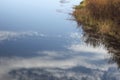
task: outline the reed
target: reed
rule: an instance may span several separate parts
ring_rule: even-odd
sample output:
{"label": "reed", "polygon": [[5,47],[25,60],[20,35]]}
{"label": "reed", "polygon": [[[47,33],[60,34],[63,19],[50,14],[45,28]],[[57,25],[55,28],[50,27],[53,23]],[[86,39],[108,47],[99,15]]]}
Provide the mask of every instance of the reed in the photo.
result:
{"label": "reed", "polygon": [[75,10],[73,14],[75,18],[79,24],[85,25],[93,27],[93,28],[98,27],[99,30],[97,31],[100,32],[108,33],[114,28],[112,27],[117,28],[120,26],[120,0],[83,0],[80,5],[76,6],[75,9]]}
{"label": "reed", "polygon": [[103,20],[108,19],[109,19],[114,21],[118,23],[120,22],[118,22],[120,19],[120,0],[86,0],[86,7],[89,11],[90,12],[92,17],[98,19],[105,19]]}

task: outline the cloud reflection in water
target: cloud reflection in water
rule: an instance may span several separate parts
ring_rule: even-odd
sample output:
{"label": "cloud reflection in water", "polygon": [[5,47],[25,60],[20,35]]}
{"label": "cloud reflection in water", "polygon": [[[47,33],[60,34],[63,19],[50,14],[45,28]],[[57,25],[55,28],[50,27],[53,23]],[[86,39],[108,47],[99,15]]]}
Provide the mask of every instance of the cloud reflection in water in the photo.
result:
{"label": "cloud reflection in water", "polygon": [[26,36],[34,36],[45,37],[47,35],[40,33],[31,31],[27,32],[14,32],[10,31],[12,32],[8,31],[0,31],[0,41],[9,40],[9,39],[13,39]]}
{"label": "cloud reflection in water", "polygon": [[[116,79],[114,80],[118,80],[119,76],[118,75],[120,74],[115,64],[107,64],[109,59],[109,55],[107,55],[107,51],[104,46],[93,47],[89,45],[87,45],[81,42],[79,42],[79,40],[82,36],[83,35],[79,36],[79,33],[71,33],[65,37],[65,39],[69,39],[73,41],[67,45],[59,45],[66,49],[62,51],[63,50],[39,50],[39,48],[35,50],[34,55],[37,54],[37,56],[32,56],[27,58],[20,56],[13,56],[9,57],[9,56],[4,57],[0,57],[0,79],[3,80],[7,79],[6,80],[10,79],[13,80],[13,78],[16,80],[22,79],[25,80],[29,79],[30,80],[34,80],[36,79],[41,80],[41,79],[48,80],[51,76],[53,79],[62,80],[77,80],[81,79],[92,80],[97,80],[95,79],[101,80],[106,78],[106,80],[111,80],[114,78]],[[1,31],[0,33],[1,41],[14,39],[14,37],[17,41],[20,38],[26,38],[27,36],[31,37],[31,38],[35,36],[44,38],[43,37],[47,38],[50,37],[50,36],[36,32],[13,32]],[[63,37],[64,36],[59,37],[59,35],[56,35],[55,39],[62,39]],[[48,78],[42,77],[41,78],[39,77],[43,75],[47,77]],[[23,74],[24,72],[24,76]],[[57,74],[57,78],[56,76]]]}
{"label": "cloud reflection in water", "polygon": [[[105,65],[107,61],[105,56],[109,56],[105,54],[107,51],[102,47],[100,48],[100,52],[98,51],[99,46],[98,48],[90,47],[91,46],[86,47],[86,45],[79,45],[71,44],[72,45],[68,46],[68,51],[37,51],[36,53],[40,55],[42,54],[42,56],[33,57],[29,58],[15,57],[9,58],[1,58],[0,60],[1,64],[0,69],[1,67],[0,74],[0,75],[5,74],[10,72],[9,77],[10,75],[12,76],[14,75],[20,77],[25,77],[25,76],[29,78],[28,76],[30,76],[30,73],[27,73],[30,71],[33,77],[30,79],[33,80],[38,77],[37,76],[37,74],[35,77],[34,72],[37,71],[37,73],[39,76],[41,75],[39,74],[48,76],[49,79],[51,77],[48,75],[52,75],[53,76],[53,80],[56,78],[54,73],[58,73],[56,74],[60,76],[59,77],[57,80],[64,80],[64,78],[69,80],[71,78],[73,78],[73,80],[78,80],[84,78],[85,78],[88,80],[94,80],[103,78],[106,75],[104,74],[109,75],[108,78],[112,75],[113,78],[118,78],[117,74],[118,75],[119,74],[114,64]],[[93,56],[88,56],[86,55],[90,54]],[[88,71],[92,71],[90,72],[85,72],[84,70]],[[52,70],[53,68],[53,71],[45,71],[48,70]],[[24,75],[21,73],[26,72]],[[70,77],[68,76],[71,74],[72,77]],[[112,71],[115,71],[115,73],[112,73]],[[61,75],[59,72],[59,71],[62,73]],[[48,79],[44,78],[42,78],[46,80]],[[70,78],[66,78],[64,77],[68,77]],[[24,79],[22,80],[26,80],[28,79]],[[103,61],[103,63],[100,62]],[[15,79],[18,80],[20,79]],[[72,46],[74,45],[74,47]],[[45,72],[46,74],[44,74]],[[49,74],[47,74],[48,72]],[[78,50],[79,49],[81,50]],[[83,70],[83,73],[82,71]],[[54,71],[56,72],[53,72]]]}

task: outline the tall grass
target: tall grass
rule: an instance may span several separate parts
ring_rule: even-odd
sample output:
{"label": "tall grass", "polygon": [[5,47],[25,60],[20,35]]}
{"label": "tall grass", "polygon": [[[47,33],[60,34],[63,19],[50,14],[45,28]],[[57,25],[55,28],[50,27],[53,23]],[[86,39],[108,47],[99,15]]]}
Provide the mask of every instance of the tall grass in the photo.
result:
{"label": "tall grass", "polygon": [[120,0],[83,0],[83,2],[79,5],[75,7],[75,10],[73,14],[78,22],[79,23],[83,25],[87,25],[88,27],[88,25],[95,28],[96,27],[98,27],[98,32],[108,33],[112,31],[109,30],[114,30],[112,29],[120,27]]}
{"label": "tall grass", "polygon": [[91,14],[93,18],[98,19],[105,19],[103,20],[108,19],[109,19],[114,21],[119,24],[120,20],[120,0],[86,0],[86,6],[87,8]]}

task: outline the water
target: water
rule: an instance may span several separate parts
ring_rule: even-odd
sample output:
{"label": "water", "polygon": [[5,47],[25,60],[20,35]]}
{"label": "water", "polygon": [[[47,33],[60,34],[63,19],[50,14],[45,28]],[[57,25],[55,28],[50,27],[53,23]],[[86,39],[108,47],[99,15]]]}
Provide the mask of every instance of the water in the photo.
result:
{"label": "water", "polygon": [[74,20],[69,20],[74,18],[69,14],[73,11],[72,7],[75,5],[79,4],[80,0],[66,0],[68,1],[61,0],[63,1],[57,0],[4,0],[0,0],[0,80],[118,80],[120,79],[119,75],[120,75],[117,65],[115,62],[110,62],[111,56],[108,52],[106,48],[103,44],[100,45],[95,47],[91,45],[84,42],[85,38],[83,38],[84,34],[84,32],[81,28],[77,28],[77,24]]}

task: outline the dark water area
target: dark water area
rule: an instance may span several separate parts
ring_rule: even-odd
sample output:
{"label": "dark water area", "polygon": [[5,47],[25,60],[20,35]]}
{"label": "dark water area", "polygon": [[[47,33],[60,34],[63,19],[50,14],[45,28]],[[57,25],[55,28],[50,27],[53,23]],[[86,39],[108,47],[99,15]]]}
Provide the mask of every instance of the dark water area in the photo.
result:
{"label": "dark water area", "polygon": [[[111,41],[109,42],[110,39],[109,39],[102,37],[94,35],[96,33],[91,33],[80,27],[78,27],[77,22],[72,20],[73,19],[74,19],[72,15],[70,15],[73,11],[74,6],[79,4],[81,0],[46,0],[42,1],[38,0],[0,0],[0,80],[120,80],[120,72],[118,68],[119,64],[119,57],[114,57],[117,55],[111,53],[106,43],[114,42],[116,41]],[[113,47],[113,44],[110,44],[115,51],[120,50]]]}

